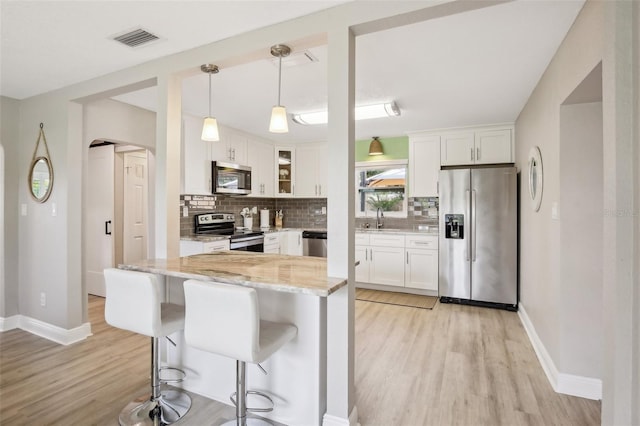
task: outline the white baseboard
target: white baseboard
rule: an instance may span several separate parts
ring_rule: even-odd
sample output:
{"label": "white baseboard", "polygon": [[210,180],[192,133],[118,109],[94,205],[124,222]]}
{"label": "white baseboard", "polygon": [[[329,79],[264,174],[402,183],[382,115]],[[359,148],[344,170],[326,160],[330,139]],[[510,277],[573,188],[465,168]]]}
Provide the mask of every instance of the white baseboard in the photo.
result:
{"label": "white baseboard", "polygon": [[64,329],[60,327],[35,319],[21,315],[17,315],[7,318],[0,318],[0,331],[5,331],[17,328],[39,336],[63,345],[69,345],[82,340],[92,335],[90,323],[85,323],[78,327],[71,329]]}
{"label": "white baseboard", "polygon": [[358,419],[358,415],[357,408],[358,407],[354,406],[350,414],[348,419],[331,415],[326,413],[323,415],[323,419],[322,426],[359,426]]}
{"label": "white baseboard", "polygon": [[537,334],[533,325],[525,310],[524,306],[520,303],[518,309],[518,314],[541,365],[551,385],[555,392],[595,400],[602,400],[602,380],[593,378],[561,373],[557,369],[551,357]]}
{"label": "white baseboard", "polygon": [[4,318],[0,317],[0,332],[11,330],[19,327],[19,325],[20,315],[13,315],[13,316],[6,318]]}

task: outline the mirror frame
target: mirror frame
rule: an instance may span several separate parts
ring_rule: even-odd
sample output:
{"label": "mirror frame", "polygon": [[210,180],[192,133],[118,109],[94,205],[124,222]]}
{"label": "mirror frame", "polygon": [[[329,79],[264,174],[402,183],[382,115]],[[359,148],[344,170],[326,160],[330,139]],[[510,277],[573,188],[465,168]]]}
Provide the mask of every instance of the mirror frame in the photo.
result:
{"label": "mirror frame", "polygon": [[[533,146],[529,152],[528,165],[528,190],[531,202],[532,209],[537,212],[540,209],[543,191],[543,167],[541,155],[541,152],[538,146]],[[533,176],[535,171],[535,177]]]}
{"label": "mirror frame", "polygon": [[[47,157],[40,156],[33,159],[30,166],[29,173],[28,183],[29,187],[29,192],[34,200],[37,202],[42,203],[46,202],[51,195],[54,181],[54,174],[52,165],[50,161]],[[34,194],[33,189],[33,178],[34,170],[36,166],[40,160],[44,160],[49,172],[49,185],[46,191],[40,199]]]}

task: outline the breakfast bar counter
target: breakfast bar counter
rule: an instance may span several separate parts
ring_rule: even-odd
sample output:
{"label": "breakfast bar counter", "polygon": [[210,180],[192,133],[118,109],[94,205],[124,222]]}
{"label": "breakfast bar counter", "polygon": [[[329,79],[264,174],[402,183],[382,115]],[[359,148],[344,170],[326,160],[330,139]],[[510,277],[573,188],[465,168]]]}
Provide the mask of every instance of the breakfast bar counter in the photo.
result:
{"label": "breakfast bar counter", "polygon": [[[298,329],[297,336],[263,363],[269,375],[264,375],[257,366],[247,365],[247,388],[268,392],[276,403],[272,413],[261,413],[266,417],[281,423],[291,425],[321,425],[326,410],[327,390],[327,338],[327,301],[332,295],[347,284],[346,280],[327,277],[326,258],[278,255],[237,251],[222,251],[171,259],[153,259],[120,266],[120,268],[156,274],[165,287],[165,297],[170,303],[184,304],[183,282],[188,279],[219,282],[255,288],[258,294],[260,316],[265,320],[295,324]],[[170,336],[177,346],[166,345],[163,357],[167,364],[186,370],[187,378],[180,385],[185,389],[229,405],[229,396],[235,389],[235,364],[233,360],[190,347],[184,341],[183,330]],[[210,324],[211,327],[224,327],[224,324]]]}
{"label": "breakfast bar counter", "polygon": [[157,259],[145,260],[132,264],[118,266],[122,269],[139,271],[186,279],[196,279],[206,281],[213,281],[246,286],[274,291],[308,294],[322,297],[326,297],[346,284],[346,280],[327,277],[326,259],[317,257],[267,254],[239,251],[222,251],[171,259]]}

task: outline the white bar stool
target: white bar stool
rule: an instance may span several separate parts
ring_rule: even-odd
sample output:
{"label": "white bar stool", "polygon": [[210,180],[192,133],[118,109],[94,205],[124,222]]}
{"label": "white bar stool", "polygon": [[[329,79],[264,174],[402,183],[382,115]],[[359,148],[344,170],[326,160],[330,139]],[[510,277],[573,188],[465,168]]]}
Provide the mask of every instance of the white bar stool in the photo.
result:
{"label": "white bar stool", "polygon": [[[151,337],[151,394],[137,398],[126,406],[119,415],[119,425],[166,425],[176,422],[186,414],[191,406],[191,398],[185,392],[177,390],[165,390],[161,392],[160,386],[162,383],[183,381],[184,375],[184,371],[166,367],[160,369],[159,337],[165,337],[185,327],[184,306],[168,303],[162,303],[161,288],[154,274],[116,269],[104,269],[106,289],[105,321],[112,326]],[[159,372],[164,369],[178,370],[183,378],[174,380],[161,380]]]}
{"label": "white bar stool", "polygon": [[265,397],[272,403],[271,398],[260,392],[246,390],[246,362],[259,364],[297,335],[297,329],[294,325],[260,320],[257,292],[253,288],[210,282],[186,280],[184,286],[186,312],[185,317],[185,337],[186,343],[198,349],[235,359],[236,363],[236,399],[232,395],[231,400],[236,407],[236,419],[225,423],[225,425],[262,425],[271,423],[260,419],[247,418],[247,411],[270,411],[274,408],[252,409],[246,407],[246,398],[248,393]]}

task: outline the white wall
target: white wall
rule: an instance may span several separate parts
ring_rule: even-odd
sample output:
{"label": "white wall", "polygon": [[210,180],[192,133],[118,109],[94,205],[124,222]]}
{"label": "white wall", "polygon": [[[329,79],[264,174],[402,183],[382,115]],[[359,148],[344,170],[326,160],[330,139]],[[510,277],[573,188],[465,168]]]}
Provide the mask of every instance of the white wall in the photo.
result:
{"label": "white wall", "polygon": [[18,230],[19,212],[17,199],[19,190],[18,181],[19,164],[17,160],[20,140],[18,131],[19,115],[19,102],[10,98],[0,97],[0,144],[3,148],[4,166],[4,190],[2,208],[3,221],[0,225],[3,229],[3,237],[0,241],[2,245],[4,265],[0,270],[0,318],[7,318],[18,314],[18,287],[19,283],[18,268]]}
{"label": "white wall", "polygon": [[603,189],[603,171],[602,102],[561,106],[560,115],[560,240],[561,246],[560,279],[562,307],[559,320],[561,353],[556,365],[559,370],[572,375],[602,379],[603,365],[603,316],[602,293],[603,230],[602,221]]}
{"label": "white wall", "polygon": [[109,99],[102,99],[84,105],[84,139],[88,146],[93,140],[106,140],[128,144],[132,144],[154,150],[156,141],[156,113],[147,110]]}
{"label": "white wall", "polygon": [[[526,170],[528,152],[532,146],[540,146],[544,170],[544,186],[542,203],[539,213],[530,209],[526,190],[521,191],[521,302],[542,345],[557,368],[563,373],[602,377],[602,424],[630,424],[639,417],[640,375],[636,361],[640,356],[640,344],[629,337],[639,335],[637,318],[639,308],[637,235],[639,214],[637,210],[638,172],[637,154],[638,140],[632,131],[638,112],[638,89],[631,82],[638,74],[638,61],[630,61],[632,48],[637,50],[638,34],[638,2],[609,2],[588,0],[518,118],[516,122],[516,165],[522,170]],[[560,118],[561,104],[601,60],[603,72],[602,132],[603,198],[598,219],[603,226],[602,259],[602,313],[593,312],[594,318],[585,319],[589,311],[598,309],[598,285],[590,281],[586,308],[571,306],[581,302],[570,298],[580,287],[574,279],[568,284],[563,278],[563,225],[568,221],[563,203],[570,198],[562,184]],[[597,354],[584,361],[579,349],[588,346],[590,325],[602,330],[602,371],[597,370]],[[578,336],[569,336],[578,347],[574,348],[565,339],[579,326]],[[559,220],[551,218],[553,204],[558,202]]]}
{"label": "white wall", "polygon": [[[563,317],[565,304],[570,302],[562,298],[564,284],[561,278],[561,221],[552,219],[551,212],[554,203],[560,203],[560,106],[579,84],[602,59],[603,17],[602,3],[587,2],[522,111],[516,122],[516,164],[520,170],[527,170],[528,154],[532,146],[540,146],[544,173],[542,203],[539,211],[535,212],[530,208],[526,188],[526,173],[523,173],[521,195],[520,274],[521,286],[520,300],[546,349],[556,365],[565,357],[563,344],[562,327],[558,327],[558,320]],[[562,205],[558,206],[562,218]]]}

